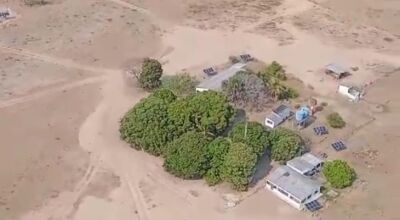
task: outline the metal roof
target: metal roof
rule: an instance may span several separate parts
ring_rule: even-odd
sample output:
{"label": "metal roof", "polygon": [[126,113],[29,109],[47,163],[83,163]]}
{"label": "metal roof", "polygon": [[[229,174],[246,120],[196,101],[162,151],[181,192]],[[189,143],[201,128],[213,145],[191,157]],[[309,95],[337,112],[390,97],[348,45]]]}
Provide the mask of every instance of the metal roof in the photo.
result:
{"label": "metal roof", "polygon": [[229,78],[233,76],[238,72],[244,70],[243,68],[247,65],[243,63],[236,63],[230,67],[207,79],[200,83],[197,87],[198,88],[217,91],[221,90],[222,82],[229,79]]}
{"label": "metal roof", "polygon": [[317,190],[319,190],[322,184],[316,180],[314,180],[300,174],[287,166],[280,166],[269,175],[267,179],[271,183],[282,189],[287,192],[301,201],[305,199],[310,195],[311,195]]}
{"label": "metal roof", "polygon": [[326,67],[326,69],[338,74],[342,74],[348,72],[348,70],[347,70],[343,67],[340,65],[336,63],[331,63],[327,65],[326,65],[325,69]]}
{"label": "metal roof", "polygon": [[308,153],[306,153],[299,157],[297,157],[287,162],[286,164],[290,167],[302,173],[305,173],[312,170],[313,169],[319,164],[323,162],[320,158],[317,157],[312,154]]}
{"label": "metal roof", "polygon": [[272,121],[273,123],[274,121],[274,126],[276,126],[282,122],[283,120],[279,115],[273,112],[271,114],[266,117],[266,119],[268,119]]}

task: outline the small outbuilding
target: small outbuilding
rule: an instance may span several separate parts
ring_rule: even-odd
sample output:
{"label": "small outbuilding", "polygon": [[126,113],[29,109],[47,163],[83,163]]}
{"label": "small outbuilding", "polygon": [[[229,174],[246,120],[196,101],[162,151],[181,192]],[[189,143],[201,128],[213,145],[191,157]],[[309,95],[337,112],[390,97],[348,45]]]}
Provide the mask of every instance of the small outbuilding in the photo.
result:
{"label": "small outbuilding", "polygon": [[288,106],[284,105],[281,105],[276,108],[272,110],[272,111],[265,119],[265,126],[266,126],[272,129],[274,128],[285,121],[285,120],[289,118],[294,114],[293,112]]}
{"label": "small outbuilding", "polygon": [[287,161],[286,165],[297,172],[303,175],[308,176],[312,176],[322,168],[324,161],[316,156],[310,153],[306,153],[301,156],[293,159],[289,161]]}
{"label": "small outbuilding", "polygon": [[305,209],[307,203],[308,204],[316,200],[322,196],[321,191],[322,184],[318,181],[310,178],[299,173],[287,166],[280,166],[275,170],[268,176],[266,184],[266,188],[272,192],[280,198],[292,206],[299,210]]}
{"label": "small outbuilding", "polygon": [[342,84],[338,86],[338,93],[339,93],[345,96],[350,99],[350,100],[355,102],[359,101],[362,97],[362,91],[356,87],[352,86],[344,85]]}
{"label": "small outbuilding", "polygon": [[325,73],[332,76],[337,79],[340,79],[344,77],[349,74],[348,70],[340,65],[336,63],[331,63],[325,66]]}
{"label": "small outbuilding", "polygon": [[230,66],[230,67],[207,79],[202,82],[196,87],[196,91],[198,92],[209,91],[209,90],[216,91],[220,91],[222,86],[222,83],[226,80],[227,80],[236,74],[237,72],[246,70],[243,68],[247,65],[243,63],[237,63]]}

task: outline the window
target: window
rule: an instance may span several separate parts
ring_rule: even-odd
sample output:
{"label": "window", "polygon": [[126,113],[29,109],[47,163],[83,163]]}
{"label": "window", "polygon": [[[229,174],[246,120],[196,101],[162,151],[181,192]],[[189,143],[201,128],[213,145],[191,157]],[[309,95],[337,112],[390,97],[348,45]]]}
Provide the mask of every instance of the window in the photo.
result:
{"label": "window", "polygon": [[306,198],[309,199],[310,199],[312,195],[310,195]]}
{"label": "window", "polygon": [[288,193],[283,190],[279,188],[278,187],[278,191],[285,195],[286,196],[288,196]]}
{"label": "window", "polygon": [[319,190],[317,190],[313,193],[315,194],[319,193]]}

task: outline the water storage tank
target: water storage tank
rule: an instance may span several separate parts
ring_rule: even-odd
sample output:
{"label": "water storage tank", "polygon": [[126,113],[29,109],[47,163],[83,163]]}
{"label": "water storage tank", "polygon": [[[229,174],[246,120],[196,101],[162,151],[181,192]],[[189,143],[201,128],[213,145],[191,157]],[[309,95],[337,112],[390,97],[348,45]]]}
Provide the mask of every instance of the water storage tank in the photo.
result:
{"label": "water storage tank", "polygon": [[299,124],[306,121],[310,116],[311,114],[311,110],[307,107],[304,106],[302,107],[297,111],[296,112],[295,117],[298,124]]}

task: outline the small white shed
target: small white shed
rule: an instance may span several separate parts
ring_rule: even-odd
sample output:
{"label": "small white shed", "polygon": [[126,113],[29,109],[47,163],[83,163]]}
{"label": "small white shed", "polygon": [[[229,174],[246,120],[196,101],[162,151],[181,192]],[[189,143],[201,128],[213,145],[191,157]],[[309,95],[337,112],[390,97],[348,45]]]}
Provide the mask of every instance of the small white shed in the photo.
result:
{"label": "small white shed", "polygon": [[358,101],[362,98],[362,94],[361,90],[353,86],[350,86],[341,84],[341,85],[338,86],[338,93],[339,93],[345,96],[351,100],[352,101]]}

